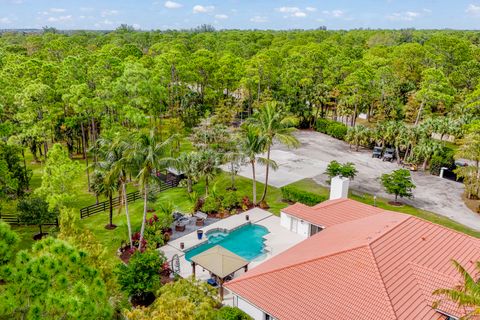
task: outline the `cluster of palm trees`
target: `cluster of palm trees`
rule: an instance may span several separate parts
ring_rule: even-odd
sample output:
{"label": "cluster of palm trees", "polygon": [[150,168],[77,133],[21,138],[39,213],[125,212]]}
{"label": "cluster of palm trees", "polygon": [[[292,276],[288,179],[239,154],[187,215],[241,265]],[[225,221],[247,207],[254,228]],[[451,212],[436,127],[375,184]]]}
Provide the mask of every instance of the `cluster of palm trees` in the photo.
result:
{"label": "cluster of palm trees", "polygon": [[114,230],[112,198],[118,192],[121,204],[120,208],[125,207],[130,245],[133,247],[132,232],[127,195],[127,185],[134,180],[138,184],[144,200],[142,223],[140,233],[139,249],[141,249],[146,223],[148,196],[155,184],[159,183],[156,172],[173,166],[186,177],[187,190],[189,194],[193,193],[193,184],[200,179],[205,180],[205,196],[208,196],[210,183],[220,171],[220,166],[228,164],[232,175],[232,188],[235,188],[235,175],[240,165],[248,164],[252,167],[253,201],[257,205],[256,174],[256,164],[264,164],[266,172],[264,189],[259,203],[264,202],[268,191],[269,170],[277,168],[277,164],[271,158],[271,148],[275,141],[295,148],[299,143],[293,134],[295,120],[285,112],[282,105],[272,100],[260,106],[255,114],[238,129],[229,128],[221,125],[210,127],[200,127],[193,139],[196,150],[181,153],[174,158],[180,136],[175,134],[163,140],[157,129],[147,131],[125,132],[119,130],[105,131],[95,144],[94,151],[98,159],[91,166],[93,170],[91,188],[96,196],[105,195],[110,201],[109,223],[105,227]]}
{"label": "cluster of palm trees", "polygon": [[[370,146],[374,144],[382,147],[387,146],[395,148],[397,161],[419,164],[421,163],[424,171],[427,167],[433,156],[443,151],[443,145],[440,141],[447,135],[453,135],[457,136],[461,134],[461,129],[463,124],[461,120],[453,120],[446,117],[441,118],[431,118],[416,126],[411,126],[407,125],[402,121],[390,121],[378,123],[376,127],[372,129],[362,125],[357,125],[348,129],[345,140],[358,151],[360,146]],[[439,134],[438,141],[432,138],[433,134]]]}
{"label": "cluster of palm trees", "polygon": [[173,135],[167,139],[161,141],[160,136],[156,130],[152,129],[147,132],[141,131],[133,133],[127,133],[123,134],[119,132],[111,133],[107,132],[99,139],[94,147],[96,152],[99,156],[100,160],[93,164],[94,169],[93,178],[92,189],[97,196],[101,194],[105,195],[110,201],[109,223],[105,228],[113,230],[116,226],[112,223],[113,215],[112,200],[114,193],[119,192],[120,203],[125,206],[129,241],[132,248],[133,246],[132,235],[132,229],[128,207],[127,191],[127,184],[132,181],[132,175],[138,184],[143,195],[144,203],[142,223],[140,232],[139,251],[141,249],[146,223],[148,195],[154,184],[159,183],[155,175],[156,171],[166,167],[175,160],[170,155],[170,149],[177,136]]}

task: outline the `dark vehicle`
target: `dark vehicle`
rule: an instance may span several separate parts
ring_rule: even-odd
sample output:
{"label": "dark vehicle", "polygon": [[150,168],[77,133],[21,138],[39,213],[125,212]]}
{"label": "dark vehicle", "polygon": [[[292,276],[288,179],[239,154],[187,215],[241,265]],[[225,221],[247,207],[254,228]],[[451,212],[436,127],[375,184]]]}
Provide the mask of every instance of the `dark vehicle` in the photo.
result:
{"label": "dark vehicle", "polygon": [[373,158],[381,158],[382,156],[382,151],[383,151],[382,147],[375,146],[373,150],[372,157]]}
{"label": "dark vehicle", "polygon": [[392,148],[387,148],[383,156],[383,161],[388,161],[393,162],[393,161],[395,158],[395,150]]}

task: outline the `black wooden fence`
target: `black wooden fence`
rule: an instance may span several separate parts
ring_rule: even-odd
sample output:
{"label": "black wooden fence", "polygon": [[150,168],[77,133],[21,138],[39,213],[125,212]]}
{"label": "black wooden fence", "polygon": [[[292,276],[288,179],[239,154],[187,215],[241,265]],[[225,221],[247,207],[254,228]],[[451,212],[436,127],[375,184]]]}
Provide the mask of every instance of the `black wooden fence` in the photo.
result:
{"label": "black wooden fence", "polygon": [[[104,201],[97,204],[94,204],[80,209],[80,215],[81,219],[83,219],[97,213],[105,211],[110,208],[109,200]],[[172,180],[170,181],[159,181],[159,184],[152,187],[150,192],[158,193],[169,189],[178,186],[178,180]],[[131,203],[143,198],[142,194],[138,191],[133,191],[135,192],[128,193],[127,196],[128,203]],[[121,202],[120,197],[116,197],[112,199],[112,207],[114,208],[120,206]]]}
{"label": "black wooden fence", "polygon": [[[7,214],[3,213],[3,215],[0,211],[0,220],[2,220],[11,225],[35,225],[33,224],[27,223],[23,223],[16,214]],[[55,219],[55,221],[53,221],[41,224],[44,226],[57,226],[58,228],[59,222],[58,224],[58,219]]]}

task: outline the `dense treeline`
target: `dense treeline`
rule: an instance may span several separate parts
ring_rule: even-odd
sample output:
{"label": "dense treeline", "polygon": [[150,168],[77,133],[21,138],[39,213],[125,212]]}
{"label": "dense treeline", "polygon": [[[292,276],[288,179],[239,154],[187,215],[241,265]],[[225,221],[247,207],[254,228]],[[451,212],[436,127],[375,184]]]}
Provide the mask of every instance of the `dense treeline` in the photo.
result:
{"label": "dense treeline", "polygon": [[341,117],[350,124],[354,124],[359,113],[366,113],[370,120],[403,120],[413,123],[431,115],[450,115],[455,118],[477,116],[480,112],[476,102],[480,96],[477,85],[480,74],[480,32],[454,31],[307,31],[276,32],[270,31],[179,32],[130,32],[123,30],[106,34],[80,32],[69,36],[51,33],[39,35],[4,34],[0,39],[0,105],[1,135],[6,138],[15,134],[37,157],[46,153],[49,141],[64,141],[71,152],[82,152],[83,144],[90,145],[99,135],[99,130],[120,124],[126,127],[143,127],[163,117],[179,118],[188,128],[196,125],[203,115],[228,110],[250,113],[256,102],[266,97],[285,103],[288,110],[299,118],[301,127],[312,127],[316,118],[322,116]]}

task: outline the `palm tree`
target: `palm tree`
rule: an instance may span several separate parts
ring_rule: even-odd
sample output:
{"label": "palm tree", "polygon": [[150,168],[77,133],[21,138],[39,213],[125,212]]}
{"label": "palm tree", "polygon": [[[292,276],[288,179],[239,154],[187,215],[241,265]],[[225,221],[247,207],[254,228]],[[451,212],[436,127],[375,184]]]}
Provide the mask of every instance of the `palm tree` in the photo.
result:
{"label": "palm tree", "polygon": [[436,153],[440,152],[443,148],[443,146],[439,143],[430,139],[422,139],[420,142],[414,149],[415,154],[418,159],[422,159],[423,161],[422,170],[426,170],[427,167],[430,160]]}
{"label": "palm tree", "polygon": [[344,140],[350,144],[355,146],[355,151],[359,151],[359,146],[362,145],[364,146],[369,144],[371,139],[371,134],[370,129],[362,125],[357,125],[353,127],[349,127],[347,133]]}
{"label": "palm tree", "polygon": [[115,138],[110,146],[109,151],[110,156],[115,159],[110,170],[107,174],[107,178],[114,180],[117,180],[120,186],[120,202],[119,212],[121,211],[122,205],[125,205],[125,212],[127,221],[128,235],[131,247],[133,247],[132,232],[131,222],[129,213],[128,200],[126,189],[126,186],[128,182],[128,175],[132,170],[132,164],[128,155],[128,151],[130,146],[129,141],[129,137],[124,137],[120,136]]}
{"label": "palm tree", "polygon": [[198,171],[199,175],[205,177],[205,195],[208,196],[209,190],[209,183],[220,171],[219,166],[221,165],[220,156],[217,152],[207,149],[199,153],[198,162]]}
{"label": "palm tree", "polygon": [[111,163],[103,161],[99,161],[97,164],[97,168],[93,174],[92,189],[97,195],[101,194],[105,195],[108,199],[109,203],[109,224],[106,225],[105,228],[111,230],[115,229],[117,227],[113,223],[113,195],[118,189],[118,183],[115,179],[111,179],[108,175],[109,170],[111,170]]}
{"label": "palm tree", "polygon": [[[477,281],[478,277],[471,275],[458,261],[452,261],[455,267],[463,279],[463,283],[460,285],[453,288],[438,289],[433,292],[434,295],[444,296],[444,300],[452,301],[465,310],[465,315],[460,319],[465,319],[476,318],[480,313],[480,281]],[[480,270],[480,262],[476,261],[476,266],[477,274]],[[436,308],[442,303],[442,300],[435,302],[433,307]]]}
{"label": "palm tree", "polygon": [[153,174],[158,170],[165,167],[174,162],[172,158],[166,156],[172,143],[176,139],[176,135],[173,135],[164,141],[161,141],[155,130],[150,130],[150,133],[139,133],[128,153],[128,158],[131,163],[137,166],[138,170],[137,178],[144,196],[144,208],[138,249],[141,250],[142,243],[144,235],[147,211],[148,195],[152,183],[158,183],[158,179]]}
{"label": "palm tree", "polygon": [[260,202],[264,202],[267,194],[270,163],[271,148],[275,140],[289,147],[297,147],[300,143],[297,138],[293,135],[295,119],[289,116],[285,115],[282,109],[276,101],[269,101],[259,108],[259,109],[252,119],[252,125],[258,128],[261,136],[265,139],[265,146],[267,154],[266,173],[265,183],[263,193]]}
{"label": "palm tree", "polygon": [[193,183],[199,173],[198,166],[198,162],[199,156],[197,152],[185,152],[181,153],[177,159],[175,159],[173,166],[180,172],[185,175],[187,182],[187,189],[188,193],[193,193]]}
{"label": "palm tree", "polygon": [[[256,169],[255,167],[257,162],[261,163],[266,164],[266,159],[257,155],[261,154],[265,149],[265,137],[260,136],[258,128],[248,124],[242,127],[242,139],[240,143],[240,150],[248,160],[252,168],[252,177],[253,203],[256,204],[256,200],[257,195],[256,188]],[[271,165],[277,165],[272,161]]]}

